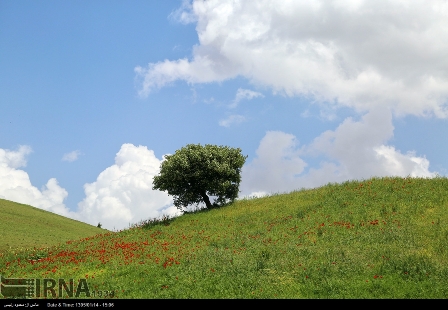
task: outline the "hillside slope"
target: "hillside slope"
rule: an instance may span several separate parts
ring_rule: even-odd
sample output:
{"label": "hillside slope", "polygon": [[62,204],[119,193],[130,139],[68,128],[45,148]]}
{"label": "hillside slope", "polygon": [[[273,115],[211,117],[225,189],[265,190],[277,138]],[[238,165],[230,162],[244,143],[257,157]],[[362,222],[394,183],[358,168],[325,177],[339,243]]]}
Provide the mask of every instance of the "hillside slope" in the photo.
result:
{"label": "hillside slope", "polygon": [[5,200],[0,198],[0,252],[6,249],[13,248],[46,247],[53,246],[68,240],[78,239],[106,232],[108,231],[103,229],[78,221],[67,218],[50,212],[27,205]]}
{"label": "hillside slope", "polygon": [[225,207],[183,215],[170,221],[140,223],[129,229],[97,235],[87,238],[69,240],[55,249],[0,256],[0,274],[6,277],[85,279],[90,287],[104,296],[113,292],[113,298],[448,298],[448,178],[425,179],[411,178],[374,178],[367,180],[348,182],[255,199],[239,200]]}

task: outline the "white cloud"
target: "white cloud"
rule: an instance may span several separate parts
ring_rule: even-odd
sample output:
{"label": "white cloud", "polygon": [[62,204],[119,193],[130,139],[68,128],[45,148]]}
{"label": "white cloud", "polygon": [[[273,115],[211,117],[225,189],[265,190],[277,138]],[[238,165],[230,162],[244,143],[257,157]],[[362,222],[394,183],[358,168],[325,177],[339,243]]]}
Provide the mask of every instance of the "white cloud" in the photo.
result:
{"label": "white cloud", "polygon": [[397,115],[406,114],[448,116],[447,100],[448,95],[448,40],[441,39],[448,37],[448,4],[445,0],[385,1],[339,1],[307,0],[285,1],[266,0],[254,1],[213,0],[206,1],[195,0],[190,4],[185,2],[178,14],[180,21],[197,23],[196,29],[199,37],[199,45],[194,47],[192,59],[167,60],[134,69],[142,81],[140,94],[144,96],[155,89],[177,80],[183,80],[192,83],[217,82],[241,76],[255,83],[271,87],[273,91],[293,96],[307,96],[316,101],[351,107],[362,113],[376,106],[390,106]]}
{"label": "white cloud", "polygon": [[307,149],[308,154],[325,154],[327,157],[340,163],[340,168],[348,178],[365,178],[373,176],[406,176],[408,175],[426,177],[434,176],[434,174],[428,171],[429,164],[426,159],[413,156],[411,152],[405,155],[398,151],[392,146],[384,144],[393,137],[393,130],[392,117],[391,112],[387,109],[381,108],[377,108],[364,115],[360,121],[354,121],[349,117],[333,131],[326,131],[316,138],[313,142]]}
{"label": "white cloud", "polygon": [[[317,0],[278,1],[272,0],[246,1],[221,0],[195,1],[182,9],[189,17],[188,22],[195,22],[200,44],[194,47],[192,59],[167,60],[134,69],[142,81],[140,94],[146,97],[151,91],[178,80],[194,83],[218,82],[238,77],[244,77],[254,84],[271,88],[273,93],[303,97],[319,105],[321,118],[333,120],[339,107],[349,107],[363,117],[358,121],[348,117],[334,130],[324,132],[309,145],[297,149],[294,136],[279,132],[268,132],[261,142],[255,160],[243,167],[243,193],[286,191],[296,188],[318,186],[329,182],[388,175],[434,176],[429,170],[429,161],[410,152],[404,153],[387,143],[393,136],[393,116],[415,115],[448,118],[448,40],[440,39],[448,37],[448,2],[444,0],[327,1]],[[326,158],[319,166],[305,170],[307,156],[318,156]]]}
{"label": "white cloud", "polygon": [[62,160],[62,161],[66,161],[71,162],[76,161],[81,153],[79,150],[75,150],[75,151],[70,152],[63,155]]}
{"label": "white cloud", "polygon": [[9,200],[29,205],[64,216],[77,219],[77,215],[66,207],[63,202],[68,194],[66,190],[60,186],[55,178],[51,178],[44,187],[40,190],[31,184],[28,174],[25,171],[18,168],[27,166],[26,156],[32,152],[30,146],[20,146],[17,151],[0,149],[0,198]]}
{"label": "white cloud", "polygon": [[269,193],[262,191],[257,191],[253,192],[251,192],[251,193],[243,196],[239,196],[236,200],[247,199],[259,198],[264,197],[269,195]]}
{"label": "white cloud", "polygon": [[180,213],[173,205],[172,198],[167,193],[152,189],[153,177],[159,173],[161,160],[156,158],[153,151],[144,146],[135,146],[131,144],[123,144],[115,159],[115,164],[107,168],[99,174],[95,182],[83,185],[86,196],[84,200],[78,204],[80,217],[85,221],[93,225],[101,222],[104,228],[111,229],[122,229],[140,221],[161,216],[162,214],[175,215]]}
{"label": "white cloud", "polygon": [[7,149],[6,150],[2,149],[0,149],[0,166],[3,166],[13,168],[13,169],[26,166],[26,156],[30,154],[32,151],[31,147],[24,145],[26,146],[21,146],[20,145],[18,151],[11,151]]}
{"label": "white cloud", "polygon": [[307,164],[299,157],[300,153],[296,148],[297,142],[293,135],[277,131],[271,131],[266,133],[265,137],[261,141],[259,146],[256,151],[257,157],[247,164],[242,169],[242,177],[241,190],[243,195],[250,195],[254,192],[273,192],[294,190],[295,186],[296,175],[302,173]]}
{"label": "white cloud", "polygon": [[77,212],[70,211],[63,202],[68,195],[67,191],[58,185],[56,178],[51,178],[43,188],[39,190],[31,184],[28,174],[24,171],[17,168],[26,166],[26,156],[31,152],[31,148],[27,146],[21,146],[17,151],[13,151],[0,149],[0,198],[26,204],[64,216],[85,222],[96,226],[100,221],[106,229],[123,229],[142,220],[158,217],[165,214],[171,216],[180,215],[178,209],[173,206],[172,199],[166,193],[156,190],[152,190],[152,181],[154,176],[159,173],[161,160],[157,159],[152,151],[143,146],[135,146],[131,144],[123,144],[115,159],[115,164],[102,171],[95,182],[85,184],[84,188],[86,195],[85,199],[79,203]]}
{"label": "white cloud", "polygon": [[264,97],[264,95],[258,92],[253,91],[246,89],[239,88],[237,91],[235,98],[232,103],[229,107],[231,108],[235,108],[241,100],[250,100],[254,98],[260,97]]}
{"label": "white cloud", "polygon": [[238,124],[244,121],[245,121],[245,117],[241,115],[231,115],[225,119],[219,121],[219,125],[225,127],[230,127],[230,125],[234,124]]}
{"label": "white cloud", "polygon": [[396,175],[402,176],[421,177],[435,177],[436,174],[432,172],[429,172],[429,161],[424,157],[416,157],[414,151],[409,152],[405,155],[401,154],[400,152],[396,151],[394,147],[382,145],[380,147],[374,148],[377,156],[381,161],[383,165],[388,171],[392,171]]}
{"label": "white cloud", "polygon": [[[366,114],[358,121],[348,118],[334,130],[324,132],[308,145],[298,148],[295,136],[281,132],[267,132],[257,150],[257,157],[243,167],[241,189],[243,196],[257,191],[272,192],[288,192],[295,189],[316,187],[324,185],[330,182],[340,182],[352,179],[364,179],[376,176],[389,176],[434,177],[436,173],[429,171],[429,161],[424,157],[417,157],[414,152],[402,153],[386,143],[393,137],[392,113],[386,109],[375,109]],[[325,158],[318,167],[314,167],[305,172],[306,158],[320,156]]]}
{"label": "white cloud", "polygon": [[169,19],[178,22],[185,24],[193,23],[197,21],[196,16],[191,12],[192,8],[192,6],[190,0],[182,0],[182,2],[181,7],[175,10],[169,15]]}

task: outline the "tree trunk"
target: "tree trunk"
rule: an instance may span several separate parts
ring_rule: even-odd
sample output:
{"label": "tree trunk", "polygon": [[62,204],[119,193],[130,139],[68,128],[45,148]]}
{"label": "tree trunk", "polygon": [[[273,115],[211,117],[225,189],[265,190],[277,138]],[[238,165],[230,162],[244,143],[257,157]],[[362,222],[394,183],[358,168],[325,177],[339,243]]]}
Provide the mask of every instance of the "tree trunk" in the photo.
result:
{"label": "tree trunk", "polygon": [[209,198],[205,192],[201,193],[201,195],[203,199],[204,203],[205,202],[207,209],[211,209],[212,207],[211,202],[210,204],[210,200]]}

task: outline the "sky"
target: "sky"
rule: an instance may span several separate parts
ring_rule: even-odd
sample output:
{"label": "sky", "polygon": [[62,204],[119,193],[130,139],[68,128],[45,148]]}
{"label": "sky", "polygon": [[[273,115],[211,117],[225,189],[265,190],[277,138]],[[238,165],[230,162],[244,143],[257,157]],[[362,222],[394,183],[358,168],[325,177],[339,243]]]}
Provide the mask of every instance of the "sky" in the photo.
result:
{"label": "sky", "polygon": [[261,0],[257,1],[221,0],[100,1],[0,0],[0,198],[26,204],[110,230],[120,230],[140,221],[162,216],[179,214],[169,194],[152,189],[152,178],[158,174],[163,156],[192,143],[223,145],[241,149],[248,157],[241,173],[240,197],[254,197],[322,186],[328,183],[388,176],[423,177],[448,176],[447,136],[448,130],[448,1],[444,0],[343,0]]}

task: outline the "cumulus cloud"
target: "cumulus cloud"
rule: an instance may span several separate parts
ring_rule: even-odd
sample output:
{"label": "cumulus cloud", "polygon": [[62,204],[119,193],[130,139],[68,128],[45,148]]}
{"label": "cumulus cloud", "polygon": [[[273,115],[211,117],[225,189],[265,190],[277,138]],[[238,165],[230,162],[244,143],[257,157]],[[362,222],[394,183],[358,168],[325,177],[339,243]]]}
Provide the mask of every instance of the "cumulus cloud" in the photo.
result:
{"label": "cumulus cloud", "polygon": [[264,97],[264,95],[258,92],[253,91],[246,89],[239,88],[237,91],[235,98],[232,102],[230,106],[228,107],[233,108],[234,108],[238,105],[241,100],[250,100],[254,98],[260,97]]}
{"label": "cumulus cloud", "polygon": [[219,121],[219,125],[225,127],[229,127],[233,124],[238,124],[244,121],[245,121],[245,117],[241,115],[231,115],[225,119]]}
{"label": "cumulus cloud", "polygon": [[101,222],[104,228],[111,229],[122,229],[140,221],[161,216],[163,213],[171,216],[179,214],[178,210],[173,205],[172,199],[164,192],[152,189],[153,177],[159,173],[161,161],[156,158],[153,151],[144,146],[135,146],[131,144],[123,144],[115,158],[115,164],[107,168],[99,174],[96,181],[84,185],[86,197],[78,205],[80,215],[83,220],[93,225]]}
{"label": "cumulus cloud", "polygon": [[66,161],[71,162],[76,161],[81,153],[79,150],[75,150],[75,151],[70,152],[63,155],[62,160],[62,161]]}
{"label": "cumulus cloud", "polygon": [[244,199],[248,199],[259,198],[264,197],[269,195],[269,193],[262,191],[255,191],[248,194],[241,196],[243,195],[238,195],[240,196],[236,199],[239,200]]}
{"label": "cumulus cloud", "polygon": [[26,156],[30,154],[32,151],[31,147],[25,145],[24,147],[23,145],[19,147],[17,151],[15,151],[0,149],[0,166],[9,167],[13,169],[21,167],[25,167],[27,163],[26,158]]}
{"label": "cumulus cloud", "polygon": [[41,190],[31,184],[28,174],[23,170],[17,169],[26,166],[26,156],[32,152],[30,146],[20,146],[17,151],[0,149],[0,198],[26,204],[67,217],[85,222],[96,226],[100,221],[105,229],[123,229],[142,220],[159,217],[163,215],[175,216],[181,214],[173,205],[172,198],[165,193],[157,190],[152,190],[153,177],[159,173],[161,161],[156,158],[153,151],[143,146],[135,146],[131,144],[123,144],[115,158],[115,164],[107,168],[99,174],[95,182],[85,184],[84,188],[86,196],[84,200],[79,203],[77,212],[70,211],[63,202],[68,195],[66,190],[60,186],[55,178],[51,178]]}
{"label": "cumulus cloud", "polygon": [[293,135],[284,133],[279,131],[269,131],[261,141],[256,152],[256,158],[242,168],[242,175],[241,190],[243,196],[248,195],[248,196],[255,195],[260,192],[276,192],[293,190],[296,185],[297,176],[303,172],[306,164],[300,157],[300,150],[297,148],[298,142]]}
{"label": "cumulus cloud", "polygon": [[423,177],[435,177],[436,173],[429,171],[429,167],[430,163],[425,157],[419,157],[415,156],[415,151],[410,151],[405,155],[398,152],[394,147],[382,145],[380,147],[374,148],[377,158],[379,158],[383,165],[386,169],[386,171],[392,171],[396,175],[400,176]]}
{"label": "cumulus cloud", "polygon": [[360,178],[378,175],[418,176],[427,177],[434,176],[426,169],[430,166],[426,159],[422,158],[419,165],[417,159],[409,153],[405,155],[396,150],[393,146],[387,146],[385,143],[393,137],[393,130],[392,117],[391,112],[383,108],[377,108],[364,115],[360,121],[356,122],[352,118],[348,118],[333,131],[326,131],[314,140],[307,150],[308,154],[324,154],[330,158],[339,162],[345,174],[353,178]]}
{"label": "cumulus cloud", "polygon": [[[404,154],[386,142],[393,137],[392,112],[382,109],[374,109],[366,114],[358,121],[348,118],[334,130],[329,130],[314,139],[312,143],[299,148],[297,140],[293,135],[281,132],[267,132],[265,136],[261,141],[256,153],[258,155],[252,161],[243,167],[241,189],[243,196],[256,192],[287,192],[295,189],[316,187],[324,185],[330,182],[340,182],[352,179],[366,179],[374,176],[427,177],[434,177],[436,173],[429,171],[429,161],[424,157],[416,156],[415,152],[408,152]],[[318,167],[313,167],[305,171],[307,158],[312,158],[318,156],[324,158]]]}
{"label": "cumulus cloud", "polygon": [[51,178],[41,190],[32,185],[28,175],[25,171],[17,168],[25,167],[27,163],[26,156],[32,152],[30,146],[20,146],[17,151],[13,151],[6,149],[0,149],[0,198],[26,204],[39,208],[64,216],[77,219],[77,215],[69,210],[63,203],[68,194],[66,190],[60,186],[55,178]]}
{"label": "cumulus cloud", "polygon": [[167,60],[135,68],[136,75],[141,78],[141,95],[146,96],[153,90],[177,80],[183,80],[189,83],[201,83],[216,82],[242,76],[257,84],[268,86],[274,91],[291,96],[306,96],[318,102],[350,107],[364,113],[374,106],[389,106],[398,115],[408,114],[447,117],[448,79],[448,40],[441,40],[448,36],[448,4],[445,0],[385,1],[332,1],[314,0],[280,1],[270,0],[250,1],[212,0],[206,1],[196,0],[191,3],[185,2],[176,16],[183,22],[195,22],[200,44],[194,47],[192,59]]}
{"label": "cumulus cloud", "polygon": [[169,19],[178,22],[185,24],[187,24],[192,23],[197,21],[195,14],[192,11],[192,5],[190,1],[188,0],[182,0],[182,3],[180,7],[172,12],[169,16]]}
{"label": "cumulus cloud", "polygon": [[[145,97],[152,91],[175,81],[181,80],[191,84],[217,82],[238,77],[245,78],[254,84],[270,88],[276,95],[299,96],[319,105],[321,118],[333,120],[339,107],[348,107],[362,117],[359,121],[348,117],[336,129],[324,132],[311,143],[300,148],[294,136],[280,132],[268,132],[261,141],[255,159],[244,167],[242,187],[246,194],[260,192],[285,191],[295,188],[319,186],[328,182],[336,182],[348,179],[390,175],[433,176],[427,159],[412,152],[404,153],[388,143],[393,136],[393,117],[409,115],[444,118],[448,116],[448,41],[440,39],[448,36],[448,2],[444,0],[331,1],[317,0],[274,1],[193,0],[180,9],[188,18],[177,15],[180,22],[195,22],[200,44],[194,47],[191,59],[166,60],[134,69],[141,82],[140,94]],[[326,158],[318,167],[308,167],[305,159],[315,156]],[[241,91],[239,100],[250,98]],[[238,93],[233,105],[237,105]]]}

